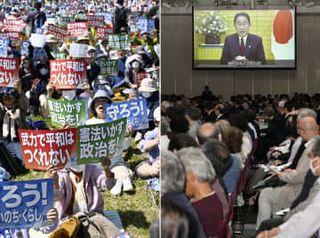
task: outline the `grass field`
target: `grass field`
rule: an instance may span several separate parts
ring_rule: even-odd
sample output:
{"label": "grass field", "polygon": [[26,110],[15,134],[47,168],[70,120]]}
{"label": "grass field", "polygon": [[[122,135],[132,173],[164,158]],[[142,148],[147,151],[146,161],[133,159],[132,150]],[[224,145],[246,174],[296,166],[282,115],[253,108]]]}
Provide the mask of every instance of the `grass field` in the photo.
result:
{"label": "grass field", "polygon": [[[158,207],[155,206],[152,201],[150,192],[147,189],[146,182],[140,179],[134,178],[133,183],[135,187],[135,191],[134,191],[129,194],[123,194],[120,196],[116,197],[105,191],[103,194],[105,205],[105,210],[117,210],[120,214],[123,224],[126,230],[132,237],[143,238],[150,237],[149,232],[149,228],[153,221],[155,221],[158,217]],[[142,154],[138,154],[137,150],[132,147],[131,146],[125,158],[130,168],[134,171],[135,166],[140,162],[145,159]],[[37,171],[31,171],[24,175],[16,177],[15,180],[27,180],[41,178],[45,177],[45,173]]]}

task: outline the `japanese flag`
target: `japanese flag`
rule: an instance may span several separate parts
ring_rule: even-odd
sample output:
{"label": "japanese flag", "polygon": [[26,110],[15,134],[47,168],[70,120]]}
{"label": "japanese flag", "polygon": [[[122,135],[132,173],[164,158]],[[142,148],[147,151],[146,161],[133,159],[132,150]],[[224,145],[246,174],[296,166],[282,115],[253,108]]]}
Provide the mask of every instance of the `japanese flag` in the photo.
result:
{"label": "japanese flag", "polygon": [[271,39],[271,49],[274,55],[274,60],[282,60],[284,59],[289,60],[293,60],[295,56],[294,33],[294,18],[293,20],[294,15],[291,10],[278,10],[275,15],[273,23],[273,29]]}

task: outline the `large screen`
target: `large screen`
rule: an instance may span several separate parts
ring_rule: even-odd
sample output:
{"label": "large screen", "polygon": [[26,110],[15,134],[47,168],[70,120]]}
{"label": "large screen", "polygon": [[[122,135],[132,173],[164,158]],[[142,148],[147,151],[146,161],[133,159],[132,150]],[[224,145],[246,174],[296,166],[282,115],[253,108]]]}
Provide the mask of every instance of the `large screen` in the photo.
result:
{"label": "large screen", "polygon": [[223,68],[239,69],[254,68],[289,68],[293,69],[296,67],[295,14],[295,9],[259,10],[204,10],[193,8],[193,65],[194,69]]}

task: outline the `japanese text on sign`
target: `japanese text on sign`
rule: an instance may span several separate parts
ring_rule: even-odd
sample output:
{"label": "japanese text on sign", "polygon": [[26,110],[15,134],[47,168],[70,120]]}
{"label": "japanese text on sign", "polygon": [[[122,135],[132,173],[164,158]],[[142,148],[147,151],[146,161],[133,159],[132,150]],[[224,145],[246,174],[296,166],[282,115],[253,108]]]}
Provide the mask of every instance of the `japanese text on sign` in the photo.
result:
{"label": "japanese text on sign", "polygon": [[117,156],[122,153],[123,144],[125,135],[127,119],[125,118],[107,123],[95,125],[85,126],[79,126],[78,131],[79,144],[77,148],[77,156],[78,160],[77,163],[80,164],[94,163],[99,162],[102,158],[106,157],[113,158]]}
{"label": "japanese text on sign", "polygon": [[38,180],[21,181],[7,182],[0,182],[0,228],[31,228],[35,224],[46,219],[47,213],[53,206],[53,179],[42,179]]}
{"label": "japanese text on sign", "polygon": [[73,127],[77,127],[75,126],[80,125],[81,121],[83,124],[86,120],[86,110],[84,101],[79,100],[77,101],[59,100],[49,99],[48,102],[49,115],[50,115],[52,125],[59,128],[62,128],[66,126]]}
{"label": "japanese text on sign", "polygon": [[0,58],[0,87],[4,87],[13,86],[14,81],[19,78],[18,73],[18,69],[19,63],[18,59],[12,58]]}
{"label": "japanese text on sign", "polygon": [[30,130],[19,130],[19,135],[20,143],[23,153],[23,157],[25,164],[26,168],[33,169],[46,170],[49,166],[53,165],[59,168],[63,168],[64,166],[71,157],[75,155],[75,149],[77,142],[77,128],[70,128],[72,129],[52,130],[40,130],[36,131]]}
{"label": "japanese text on sign", "polygon": [[89,27],[98,27],[104,25],[104,20],[105,20],[104,16],[92,15],[88,15],[87,18]]}
{"label": "japanese text on sign", "polygon": [[51,60],[50,63],[50,79],[53,83],[57,89],[75,89],[81,82],[82,81],[86,79],[86,64],[84,60]]}
{"label": "japanese text on sign", "polygon": [[4,19],[3,24],[3,30],[6,31],[17,32],[21,32],[26,25],[22,20],[12,19]]}
{"label": "japanese text on sign", "polygon": [[114,49],[123,49],[127,50],[130,49],[131,42],[130,41],[130,37],[128,35],[124,35],[120,34],[122,35],[109,35],[109,37],[108,39],[110,47]]}
{"label": "japanese text on sign", "polygon": [[117,60],[113,60],[109,59],[106,57],[99,57],[94,61],[100,68],[100,75],[108,76],[112,75],[116,75],[118,71],[118,64]]}
{"label": "japanese text on sign", "polygon": [[56,36],[57,39],[62,40],[66,37],[67,33],[67,30],[65,28],[57,26],[50,24],[48,27],[48,32]]}
{"label": "japanese text on sign", "polygon": [[153,19],[147,19],[139,18],[137,24],[138,29],[142,32],[152,32],[155,26],[154,21]]}
{"label": "japanese text on sign", "polygon": [[112,121],[120,118],[124,118],[124,117],[128,118],[128,125],[131,125],[135,130],[145,129],[149,127],[148,120],[148,115],[146,101],[144,100],[129,100],[131,101],[124,102],[114,103],[107,105],[106,106],[106,121]]}
{"label": "japanese text on sign", "polygon": [[85,35],[88,33],[88,23],[86,22],[75,22],[73,23],[67,23],[67,32],[69,37],[77,37]]}
{"label": "japanese text on sign", "polygon": [[98,27],[97,29],[96,38],[99,39],[108,39],[108,35],[113,34],[113,27],[109,25],[104,26],[106,27]]}
{"label": "japanese text on sign", "polygon": [[7,39],[0,39],[0,57],[7,57],[9,42],[9,40]]}

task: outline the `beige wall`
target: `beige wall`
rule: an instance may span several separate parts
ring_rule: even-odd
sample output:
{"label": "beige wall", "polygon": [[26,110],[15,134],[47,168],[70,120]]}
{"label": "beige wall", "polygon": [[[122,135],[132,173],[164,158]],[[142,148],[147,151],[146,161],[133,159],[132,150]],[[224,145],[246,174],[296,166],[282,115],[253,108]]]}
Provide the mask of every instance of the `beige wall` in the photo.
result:
{"label": "beige wall", "polygon": [[226,99],[235,94],[244,93],[255,94],[259,93],[264,94],[287,93],[302,92],[312,94],[317,92],[320,93],[320,14],[298,14],[297,19],[297,70],[231,70],[192,70],[192,16],[190,13],[178,14],[167,14],[165,13],[161,15],[161,86],[162,94],[184,94],[189,97],[199,95],[207,83],[215,94],[221,94]]}

